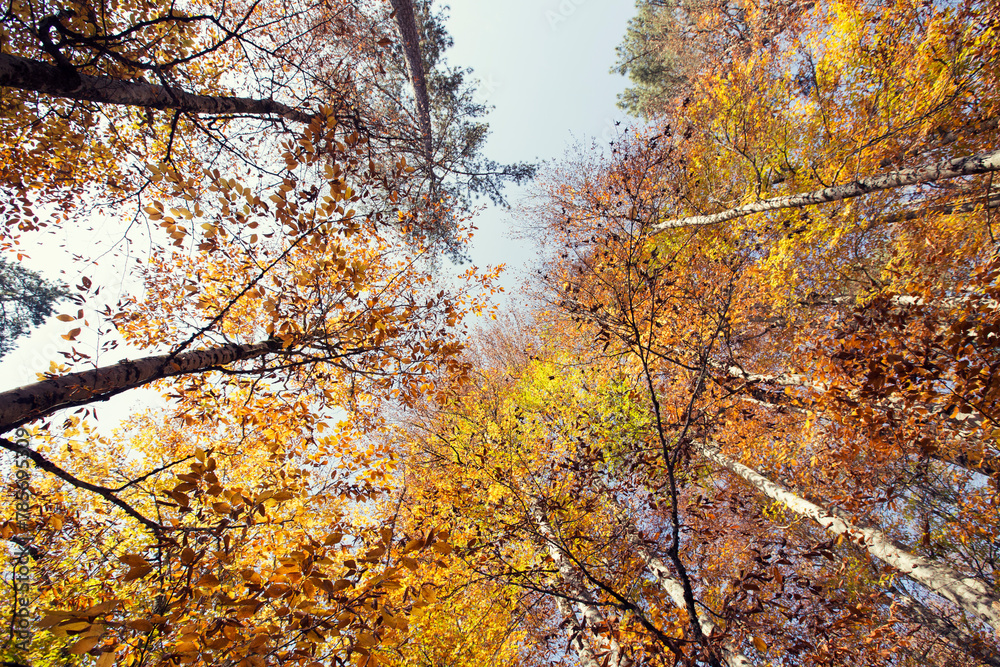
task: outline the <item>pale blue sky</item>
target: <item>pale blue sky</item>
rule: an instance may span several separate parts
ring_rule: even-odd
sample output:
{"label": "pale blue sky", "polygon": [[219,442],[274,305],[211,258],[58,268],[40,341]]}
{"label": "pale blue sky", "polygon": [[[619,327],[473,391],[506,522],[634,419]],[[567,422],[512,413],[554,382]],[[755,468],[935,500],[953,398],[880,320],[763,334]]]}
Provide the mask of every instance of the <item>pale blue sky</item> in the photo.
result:
{"label": "pale blue sky", "polygon": [[[487,2],[483,0],[451,0],[449,28],[456,46],[447,54],[451,65],[471,67],[480,83],[482,99],[495,107],[489,119],[492,134],[487,147],[488,156],[500,162],[542,161],[560,158],[570,144],[595,137],[608,143],[616,120],[624,120],[624,115],[616,106],[617,94],[625,88],[625,78],[608,72],[615,61],[615,48],[625,33],[627,22],[635,10],[634,0],[509,0],[505,2]],[[534,259],[534,250],[507,237],[511,213],[490,208],[475,221],[479,229],[471,257],[477,265],[505,263],[511,268],[503,284],[510,289],[518,284],[518,268]],[[511,188],[512,200],[519,197]]]}

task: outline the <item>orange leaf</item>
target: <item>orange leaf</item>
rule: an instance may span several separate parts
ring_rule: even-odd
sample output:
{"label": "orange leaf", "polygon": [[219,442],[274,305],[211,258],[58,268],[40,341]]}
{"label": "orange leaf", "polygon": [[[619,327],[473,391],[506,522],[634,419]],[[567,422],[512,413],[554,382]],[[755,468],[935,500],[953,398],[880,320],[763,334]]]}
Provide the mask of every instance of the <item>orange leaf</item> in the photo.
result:
{"label": "orange leaf", "polygon": [[90,636],[82,639],[75,643],[70,649],[71,652],[75,654],[82,654],[86,653],[95,647],[99,643],[101,638],[98,636]]}

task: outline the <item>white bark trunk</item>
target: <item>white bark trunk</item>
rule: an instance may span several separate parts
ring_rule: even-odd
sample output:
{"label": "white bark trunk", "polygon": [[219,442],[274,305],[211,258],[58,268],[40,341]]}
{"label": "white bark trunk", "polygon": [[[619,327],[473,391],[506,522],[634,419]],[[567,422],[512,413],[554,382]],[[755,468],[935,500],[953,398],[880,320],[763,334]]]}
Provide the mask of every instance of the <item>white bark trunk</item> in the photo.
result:
{"label": "white bark trunk", "polygon": [[[595,481],[603,495],[613,506],[618,519],[623,524],[628,540],[662,588],[671,598],[679,609],[688,612],[682,584],[672,577],[670,569],[663,561],[651,553],[645,545],[624,508],[598,478]],[[722,646],[725,663],[730,667],[752,667],[752,663],[736,648],[730,642]],[[697,621],[704,637],[711,637],[717,626],[707,614],[697,609]]]}
{"label": "white bark trunk", "polygon": [[[786,387],[800,387],[813,389],[817,391],[825,391],[824,385],[813,383],[805,375],[790,373],[785,373],[777,375],[772,374],[748,373],[737,366],[724,367],[724,371],[729,377],[742,379],[748,383],[763,383]],[[713,364],[714,368],[723,369],[722,364]]]}
{"label": "white bark trunk", "polygon": [[[663,589],[671,598],[679,609],[687,611],[683,587],[680,582],[670,576],[670,572],[665,563],[651,554],[639,540],[634,537],[629,537],[649,570]],[[728,642],[722,645],[723,656],[726,664],[730,667],[752,667],[752,662],[735,647]],[[697,620],[704,636],[710,638],[716,629],[716,625],[707,614],[698,609]]]}
{"label": "white bark trunk", "polygon": [[1000,667],[1000,659],[991,647],[985,646],[978,636],[962,627],[949,621],[910,596],[899,591],[893,591],[889,594],[897,608],[901,610],[908,620],[937,634],[949,641],[959,650],[991,667]]}
{"label": "white bark trunk", "polygon": [[714,214],[665,220],[653,225],[650,231],[654,234],[677,228],[717,224],[756,213],[787,208],[797,208],[858,197],[872,192],[996,171],[1000,170],[1000,150],[949,160],[939,164],[892,172],[814,191],[770,199],[749,204]]}
{"label": "white bark trunk", "polygon": [[255,358],[281,348],[279,342],[269,341],[250,345],[225,345],[214,348],[183,353],[172,358],[168,355],[153,356],[133,361],[125,360],[110,366],[65,375],[0,393],[0,434],[31,421],[47,416],[58,410],[106,399],[125,390],[139,387],[162,378],[209,370],[240,361]]}
{"label": "white bark trunk", "polygon": [[575,598],[574,604],[584,620],[585,627],[596,629],[607,626],[608,632],[604,634],[595,631],[598,640],[605,644],[610,654],[609,667],[623,667],[626,663],[621,647],[610,633],[610,625],[602,616],[581,578],[554,532],[538,500],[532,497],[529,506],[529,512],[545,543],[546,549],[559,570],[560,576],[569,596]]}
{"label": "white bark trunk", "polygon": [[693,447],[702,455],[738,475],[761,492],[799,514],[812,519],[833,535],[846,537],[867,549],[870,554],[990,625],[996,630],[1000,630],[1000,601],[990,593],[982,583],[970,578],[965,578],[947,566],[910,553],[894,545],[888,537],[878,530],[854,525],[847,518],[798,496],[746,466],[726,457],[715,447],[694,442]]}
{"label": "white bark trunk", "polygon": [[311,122],[313,115],[270,100],[193,94],[174,87],[169,88],[140,81],[128,81],[112,77],[77,74],[79,81],[67,86],[65,73],[53,65],[8,54],[0,54],[0,87],[10,87],[67,99],[154,109],[168,109],[189,113],[211,115],[244,115],[283,118],[305,124]]}
{"label": "white bark trunk", "polygon": [[586,634],[580,626],[570,605],[565,598],[555,596],[556,603],[560,613],[565,618],[567,638],[570,646],[576,653],[583,667],[600,667],[600,663],[595,656]]}

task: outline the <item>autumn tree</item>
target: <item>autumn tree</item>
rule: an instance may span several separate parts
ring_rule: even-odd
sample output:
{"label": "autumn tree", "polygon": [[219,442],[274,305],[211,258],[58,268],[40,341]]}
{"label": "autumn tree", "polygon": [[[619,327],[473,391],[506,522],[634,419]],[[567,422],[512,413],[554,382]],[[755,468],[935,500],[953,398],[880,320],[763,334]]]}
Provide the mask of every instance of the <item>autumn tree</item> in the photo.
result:
{"label": "autumn tree", "polygon": [[[991,662],[997,593],[989,543],[994,518],[983,512],[995,490],[982,478],[994,449],[989,423],[992,359],[986,345],[994,315],[992,189],[988,174],[993,171],[993,120],[978,113],[994,104],[995,58],[975,38],[944,43],[944,25],[969,25],[968,35],[994,31],[995,18],[969,23],[976,9],[883,3],[860,6],[841,3],[807,6],[809,21],[782,23],[786,38],[770,41],[756,8],[746,7],[739,20],[753,28],[740,49],[710,52],[690,79],[687,98],[663,106],[661,121],[623,136],[605,158],[585,156],[556,170],[533,222],[550,244],[552,263],[541,272],[544,298],[557,319],[581,330],[560,347],[574,350],[595,339],[599,353],[616,359],[645,396],[650,442],[612,448],[635,459],[649,446],[660,455],[632,466],[658,465],[660,484],[708,473],[697,504],[667,495],[671,529],[698,535],[681,552],[710,586],[737,580],[754,613],[734,594],[725,599],[731,623],[791,660],[880,662],[878,645],[913,652],[914,637],[929,637],[941,659]],[[702,548],[716,539],[753,545],[755,562],[717,562]],[[902,80],[916,105],[890,118],[856,113],[858,101],[890,107]],[[713,507],[743,487],[759,497],[751,503],[725,505],[734,513],[726,524]],[[907,56],[890,55],[878,45],[898,31],[908,31]],[[829,557],[840,569],[807,582],[805,563]],[[788,73],[798,71],[804,60],[817,66],[811,86],[795,88]],[[942,54],[954,67],[921,71],[928,53]],[[816,623],[781,632],[780,625],[806,615]],[[979,538],[954,533],[960,524],[984,530]],[[941,123],[948,132],[928,133],[928,123]],[[879,585],[895,575],[897,588]],[[786,533],[758,518],[771,517]]]}
{"label": "autumn tree", "polygon": [[[109,187],[123,198],[134,195],[153,225],[153,248],[139,273],[146,289],[97,314],[62,315],[72,342],[91,324],[104,336],[112,329],[150,355],[104,367],[75,346],[36,383],[4,393],[3,448],[37,464],[31,487],[39,513],[25,522],[4,516],[3,538],[35,549],[35,605],[44,618],[28,659],[137,664],[207,661],[216,664],[309,664],[361,656],[405,626],[406,599],[386,602],[399,572],[380,558],[394,538],[352,519],[352,511],[379,496],[379,478],[390,474],[362,436],[380,429],[383,404],[406,403],[437,391],[428,373],[462,376],[460,332],[465,315],[483,310],[494,272],[466,271],[442,289],[432,256],[467,243],[468,231],[454,224],[448,235],[428,236],[450,204],[423,196],[415,169],[375,131],[400,128],[390,109],[367,123],[348,100],[359,92],[335,73],[350,70],[364,86],[378,87],[377,65],[391,43],[388,12],[366,17],[324,5],[291,10],[254,4],[235,17],[232,4],[181,16],[172,6],[150,7],[138,25],[127,8],[71,8],[38,18],[38,7],[14,6],[4,43],[4,84],[21,91],[11,97],[11,150],[38,148],[38,157],[57,146],[40,138],[29,147],[14,136],[47,127],[70,140],[65,174],[52,176],[52,162],[25,163],[52,180],[16,181],[10,186],[42,197],[16,199],[13,222],[26,231],[43,223],[31,206],[63,203],[68,216],[80,192]],[[151,383],[166,395],[165,414],[136,420],[113,440],[93,428],[91,404]],[[305,59],[277,68],[259,97],[241,97],[226,72],[262,72],[290,54]],[[278,125],[276,133],[239,136],[257,114]],[[116,181],[115,170],[132,175],[133,160],[149,161],[137,182]],[[53,92],[38,62],[72,80]],[[368,479],[312,481],[317,472],[368,475]],[[96,127],[123,128],[107,142],[92,140]],[[28,445],[9,431],[34,421]],[[87,158],[90,149],[104,152],[107,170]],[[112,175],[113,183],[93,183],[91,170]],[[141,140],[158,119],[170,127]],[[4,598],[4,611],[12,617],[14,600]],[[299,41],[282,45],[286,28]],[[240,162],[269,173],[247,174]],[[149,110],[165,108],[166,120]]]}
{"label": "autumn tree", "polygon": [[[390,14],[386,7],[305,3],[293,7],[251,3],[200,4],[181,12],[170,4],[141,6],[141,22],[120,7],[10,5],[4,23],[3,86],[9,87],[5,128],[9,165],[23,165],[3,178],[13,197],[5,208],[10,229],[24,231],[52,224],[35,210],[53,204],[59,217],[93,210],[79,205],[83,192],[95,203],[118,207],[120,202],[140,200],[135,215],[158,189],[145,164],[166,166],[198,182],[205,164],[222,169],[248,168],[256,191],[281,181],[282,161],[272,159],[281,141],[296,134],[320,112],[335,116],[345,136],[356,131],[367,138],[368,159],[389,160],[404,157],[422,165],[423,181],[412,180],[407,192],[387,190],[416,199],[455,196],[465,205],[474,193],[499,197],[505,180],[531,177],[531,166],[494,164],[481,155],[487,126],[478,120],[486,109],[471,102],[472,90],[461,71],[448,68],[441,59],[450,39],[428,2],[413,7],[408,0]],[[457,228],[443,209],[435,221],[437,232],[455,253],[462,241],[450,238]],[[411,31],[424,37],[406,47],[408,65],[395,55],[395,43],[413,39]],[[113,129],[106,141],[94,140],[102,124]],[[412,79],[413,53],[427,61],[417,63],[420,76]],[[423,110],[414,112],[413,98]]]}

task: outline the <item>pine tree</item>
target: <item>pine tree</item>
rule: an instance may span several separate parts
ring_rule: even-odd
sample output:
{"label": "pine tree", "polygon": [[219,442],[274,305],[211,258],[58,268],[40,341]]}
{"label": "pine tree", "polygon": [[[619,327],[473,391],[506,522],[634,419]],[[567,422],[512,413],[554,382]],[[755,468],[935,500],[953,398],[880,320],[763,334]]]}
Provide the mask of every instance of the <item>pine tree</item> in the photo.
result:
{"label": "pine tree", "polygon": [[15,348],[15,340],[27,333],[31,327],[40,325],[52,313],[54,304],[70,295],[66,287],[47,281],[35,272],[0,258],[0,358]]}

